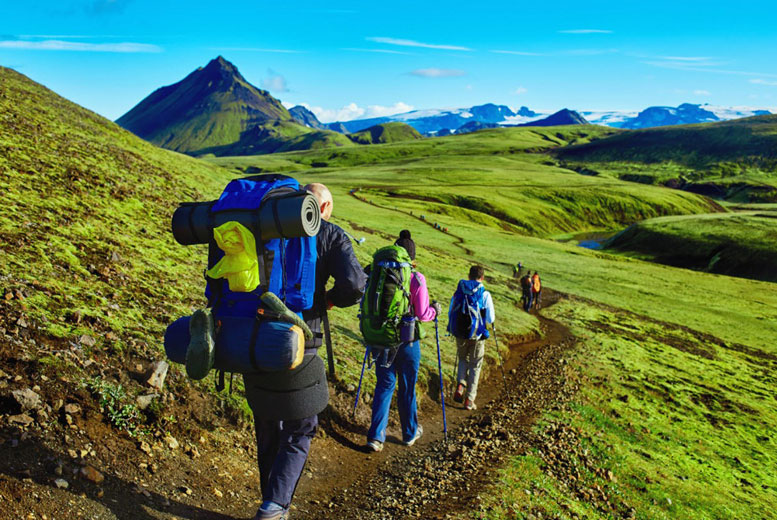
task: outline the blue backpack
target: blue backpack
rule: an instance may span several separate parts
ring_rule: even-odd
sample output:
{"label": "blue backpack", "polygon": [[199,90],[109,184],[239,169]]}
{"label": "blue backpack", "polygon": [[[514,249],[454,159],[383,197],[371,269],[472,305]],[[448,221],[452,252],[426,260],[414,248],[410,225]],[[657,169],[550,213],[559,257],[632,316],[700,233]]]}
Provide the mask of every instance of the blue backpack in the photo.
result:
{"label": "blue backpack", "polygon": [[[230,290],[230,282],[225,278],[214,278],[208,275],[225,255],[214,237],[209,237],[208,267],[205,294],[215,322],[216,344],[214,368],[223,372],[248,373],[258,371],[278,371],[296,368],[302,361],[304,354],[304,337],[299,327],[282,320],[261,302],[261,296],[268,291],[278,296],[288,308],[299,316],[313,305],[317,256],[316,237],[278,238],[262,240],[260,230],[254,229],[250,243],[255,243],[254,269],[258,268],[258,287],[247,292]],[[259,212],[276,199],[301,195],[300,185],[295,179],[281,175],[259,175],[230,181],[217,201],[209,203],[207,216],[211,228],[237,214],[246,210]],[[165,348],[169,359],[180,363],[185,362],[189,339],[189,316],[185,316],[170,325],[165,335]]]}
{"label": "blue backpack", "polygon": [[489,338],[489,333],[486,327],[484,314],[485,296],[485,289],[481,282],[474,280],[460,280],[453,298],[449,313],[448,332],[458,338],[464,339]]}

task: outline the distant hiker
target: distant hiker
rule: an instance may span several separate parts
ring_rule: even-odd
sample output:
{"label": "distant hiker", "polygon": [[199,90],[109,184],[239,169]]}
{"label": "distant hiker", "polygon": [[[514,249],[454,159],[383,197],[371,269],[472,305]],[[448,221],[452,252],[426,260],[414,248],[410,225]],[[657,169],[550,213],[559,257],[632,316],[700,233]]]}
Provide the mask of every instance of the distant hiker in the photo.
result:
{"label": "distant hiker", "polygon": [[513,266],[513,278],[518,278],[520,279],[522,275],[523,267],[521,262],[518,262],[517,264]]}
{"label": "distant hiker", "polygon": [[[415,269],[415,244],[407,230],[403,230],[395,244],[400,252],[406,251],[405,261],[409,259],[412,266],[405,265],[405,272],[410,274],[408,312],[402,318],[402,324],[409,324],[408,341],[403,341],[400,333],[399,345],[392,348],[373,347],[371,352],[376,366],[376,383],[372,406],[372,417],[366,444],[368,449],[377,452],[382,450],[386,435],[390,406],[395,387],[398,383],[397,403],[401,425],[403,445],[412,446],[423,434],[422,425],[418,424],[416,396],[415,390],[421,357],[420,344],[421,330],[416,321],[423,322],[433,321],[440,311],[440,305],[435,302],[430,306],[425,277]],[[372,294],[371,278],[368,284],[365,300]],[[395,292],[407,290],[401,286],[396,286]],[[384,254],[385,248],[377,251],[375,255]],[[363,303],[362,312],[368,312]],[[375,266],[373,261],[373,269],[384,269]],[[368,337],[364,339],[369,344]],[[401,298],[401,293],[396,296]]]}
{"label": "distant hiker", "polygon": [[533,305],[538,309],[540,308],[541,300],[541,283],[540,276],[536,270],[531,278],[532,285],[531,286]]}
{"label": "distant hiker", "polygon": [[523,309],[527,312],[530,310],[533,302],[532,285],[532,281],[530,275],[528,273],[522,277],[520,281],[522,291],[522,295],[521,300],[523,305]]}
{"label": "distant hiker", "polygon": [[[306,462],[311,442],[317,430],[319,413],[325,408],[328,400],[328,390],[324,365],[316,350],[322,345],[321,322],[324,308],[352,306],[362,298],[366,277],[354,254],[351,242],[341,228],[328,221],[333,211],[333,198],[324,184],[314,183],[304,188],[316,196],[323,221],[316,237],[317,258],[314,303],[310,309],[303,312],[303,317],[314,334],[313,339],[305,343],[304,360],[299,367],[287,372],[265,372],[244,374],[246,397],[254,415],[261,486],[263,502],[253,520],[278,520],[286,518],[296,487]],[[334,277],[334,285],[328,292],[325,288],[330,277]]]}
{"label": "distant hiker", "polygon": [[450,303],[448,331],[456,337],[458,361],[457,372],[457,387],[453,397],[455,402],[464,402],[464,406],[468,411],[476,408],[475,402],[480,374],[484,357],[485,341],[490,336],[486,325],[494,323],[495,313],[491,294],[483,287],[484,271],[483,266],[473,265],[469,271],[468,280],[460,280]]}

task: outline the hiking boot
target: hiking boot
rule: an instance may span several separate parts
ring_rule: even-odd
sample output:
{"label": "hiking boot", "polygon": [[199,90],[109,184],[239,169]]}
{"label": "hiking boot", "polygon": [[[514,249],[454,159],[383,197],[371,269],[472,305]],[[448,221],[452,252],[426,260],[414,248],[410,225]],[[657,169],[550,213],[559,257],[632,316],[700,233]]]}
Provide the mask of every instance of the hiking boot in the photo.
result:
{"label": "hiking boot", "polygon": [[409,447],[413,445],[423,434],[423,429],[422,425],[418,424],[417,427],[415,434],[409,441],[404,442],[405,445]]}
{"label": "hiking boot", "polygon": [[465,386],[461,383],[459,383],[453,396],[453,398],[454,402],[458,403],[462,403],[463,402]]}
{"label": "hiking boot", "polygon": [[382,451],[383,447],[383,443],[379,441],[374,439],[371,439],[367,441],[366,446],[368,449],[374,452],[378,452]]}
{"label": "hiking boot", "polygon": [[214,363],[215,353],[215,330],[213,317],[210,308],[196,310],[193,314],[189,324],[190,340],[185,359],[186,372],[189,378],[196,380],[202,379],[207,376]]}
{"label": "hiking boot", "polygon": [[467,399],[464,405],[465,409],[468,410],[473,410],[477,409],[477,407],[474,402],[473,400]]}
{"label": "hiking boot", "polygon": [[268,503],[263,503],[257,512],[253,520],[288,520],[288,510],[273,502]]}

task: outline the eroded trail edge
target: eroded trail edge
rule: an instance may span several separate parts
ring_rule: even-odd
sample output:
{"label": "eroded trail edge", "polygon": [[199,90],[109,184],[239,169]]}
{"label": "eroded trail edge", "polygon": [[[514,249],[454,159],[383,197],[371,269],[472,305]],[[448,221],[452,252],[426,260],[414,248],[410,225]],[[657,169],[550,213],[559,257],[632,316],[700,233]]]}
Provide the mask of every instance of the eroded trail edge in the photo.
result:
{"label": "eroded trail edge", "polygon": [[367,455],[357,447],[356,440],[341,472],[317,476],[322,486],[318,489],[301,490],[293,518],[314,519],[334,514],[343,519],[445,518],[458,512],[471,510],[479,501],[478,494],[488,485],[495,481],[494,472],[511,456],[523,453],[535,441],[531,426],[542,412],[553,407],[574,391],[566,382],[566,354],[576,345],[576,340],[564,325],[539,316],[543,334],[542,339],[511,345],[507,379],[510,393],[506,396],[500,375],[493,370],[479,397],[480,409],[474,412],[448,407],[449,437],[446,444],[438,427],[439,403],[436,414],[422,413],[421,421],[430,433],[425,435],[422,442],[411,448],[392,446],[383,453]]}

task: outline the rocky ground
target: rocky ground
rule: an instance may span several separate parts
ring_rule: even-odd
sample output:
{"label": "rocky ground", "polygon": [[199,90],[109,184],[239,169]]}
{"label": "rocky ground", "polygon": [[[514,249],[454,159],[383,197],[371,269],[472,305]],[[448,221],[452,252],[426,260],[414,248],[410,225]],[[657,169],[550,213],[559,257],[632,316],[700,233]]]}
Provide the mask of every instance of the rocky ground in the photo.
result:
{"label": "rocky ground", "polygon": [[[18,323],[24,316],[10,311],[2,317],[0,394],[0,518],[249,519],[258,507],[259,497],[252,428],[214,401],[181,381],[181,375],[149,359],[126,359],[131,369],[118,374],[111,363],[83,359],[76,344],[60,345],[44,341],[29,323]],[[483,489],[495,480],[494,470],[511,455],[538,448],[550,471],[573,482],[575,468],[562,462],[575,444],[575,434],[558,425],[536,432],[531,426],[542,411],[560,406],[576,389],[566,358],[576,340],[559,324],[542,318],[543,338],[514,343],[506,366],[507,393],[499,370],[492,366],[478,398],[480,409],[471,412],[447,402],[448,439],[443,439],[441,407],[434,387],[421,397],[421,418],[426,434],[410,449],[397,442],[398,422],[393,417],[385,450],[373,455],[362,449],[369,420],[369,404],[360,404],[356,418],[351,419],[353,393],[333,385],[332,405],[321,416],[322,425],[295,500],[292,518],[443,518],[472,509]],[[111,396],[98,382],[111,379],[144,387],[138,406],[153,410],[155,402],[164,403],[164,415],[153,428],[131,434],[117,431]],[[74,358],[97,382],[85,387],[49,366],[30,359],[42,349],[49,349],[54,357]],[[569,490],[602,503],[602,509],[628,516],[629,508],[611,505],[603,491],[576,488],[572,483]],[[562,295],[547,293],[546,302],[550,305]]]}

